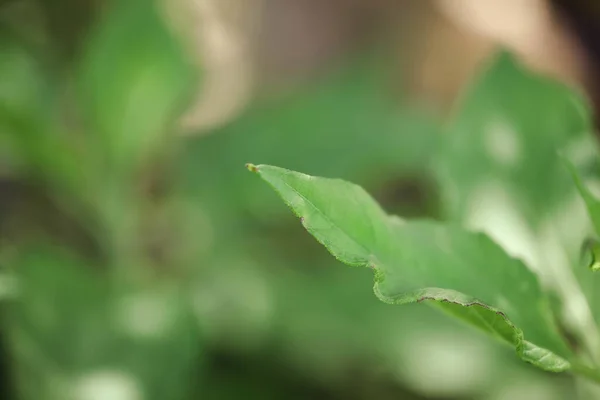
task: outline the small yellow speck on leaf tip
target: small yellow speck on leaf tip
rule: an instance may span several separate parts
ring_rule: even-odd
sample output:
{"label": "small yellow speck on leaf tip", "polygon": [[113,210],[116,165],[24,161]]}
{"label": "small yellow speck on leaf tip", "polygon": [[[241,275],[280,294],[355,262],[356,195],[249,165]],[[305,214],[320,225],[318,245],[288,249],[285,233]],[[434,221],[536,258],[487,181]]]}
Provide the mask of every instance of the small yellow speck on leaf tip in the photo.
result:
{"label": "small yellow speck on leaf tip", "polygon": [[255,165],[251,163],[248,163],[244,166],[251,172],[258,172],[258,167]]}

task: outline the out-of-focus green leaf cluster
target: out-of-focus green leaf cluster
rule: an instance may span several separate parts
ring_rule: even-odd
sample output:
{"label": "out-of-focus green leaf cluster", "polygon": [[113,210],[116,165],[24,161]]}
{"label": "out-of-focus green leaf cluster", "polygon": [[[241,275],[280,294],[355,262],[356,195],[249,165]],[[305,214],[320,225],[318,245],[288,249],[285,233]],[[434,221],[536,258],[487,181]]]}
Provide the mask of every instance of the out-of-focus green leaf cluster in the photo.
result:
{"label": "out-of-focus green leaf cluster", "polygon": [[[2,27],[0,65],[4,78],[0,86],[0,136],[2,164],[1,222],[3,272],[10,286],[3,304],[3,337],[8,355],[3,362],[11,383],[5,395],[20,399],[144,399],[187,398],[196,386],[194,375],[199,366],[200,336],[192,309],[187,277],[191,263],[178,242],[167,250],[160,236],[172,233],[175,238],[184,229],[170,192],[149,195],[143,184],[156,179],[147,172],[156,160],[170,156],[178,114],[189,96],[195,73],[164,21],[156,2],[137,1],[107,3],[105,12],[81,33],[85,37],[80,54],[61,67],[53,52],[54,38],[50,30],[44,47],[8,25]],[[50,13],[45,16],[51,20],[58,15]]]}

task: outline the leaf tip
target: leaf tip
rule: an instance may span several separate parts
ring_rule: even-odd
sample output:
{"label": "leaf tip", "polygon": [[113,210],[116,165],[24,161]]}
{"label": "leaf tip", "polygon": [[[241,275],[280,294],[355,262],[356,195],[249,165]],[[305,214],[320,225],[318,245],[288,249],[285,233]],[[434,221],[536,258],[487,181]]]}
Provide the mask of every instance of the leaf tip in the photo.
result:
{"label": "leaf tip", "polygon": [[258,172],[258,166],[255,165],[251,163],[246,163],[245,166],[250,172],[254,172],[254,173]]}

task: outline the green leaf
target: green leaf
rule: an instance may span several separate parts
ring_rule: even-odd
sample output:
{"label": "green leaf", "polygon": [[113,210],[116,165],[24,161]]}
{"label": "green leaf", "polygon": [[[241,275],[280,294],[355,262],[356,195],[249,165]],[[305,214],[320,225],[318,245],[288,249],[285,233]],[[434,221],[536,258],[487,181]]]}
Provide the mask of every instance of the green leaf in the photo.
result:
{"label": "green leaf", "polygon": [[589,238],[582,244],[582,258],[584,258],[584,263],[591,271],[596,272],[600,270],[600,241],[594,238]]}
{"label": "green leaf", "polygon": [[535,276],[521,262],[506,255],[503,250],[483,234],[471,233],[459,227],[428,221],[407,222],[388,216],[370,196],[359,186],[340,180],[319,178],[267,165],[247,165],[250,170],[256,172],[271,185],[300,219],[304,227],[338,259],[348,265],[371,267],[375,273],[375,293],[382,301],[393,304],[401,304],[428,301],[441,302],[443,308],[512,344],[521,358],[549,371],[561,371],[570,367],[567,361],[572,355],[554,327],[548,300],[542,292]]}
{"label": "green leaf", "polygon": [[588,233],[588,220],[571,179],[558,155],[559,150],[580,163],[587,164],[594,155],[594,146],[589,144],[593,129],[588,106],[579,93],[558,82],[531,72],[519,63],[514,56],[504,52],[497,55],[465,91],[440,145],[435,167],[447,216],[471,229],[480,230],[488,234],[512,255],[523,259],[528,266],[540,273],[545,283],[564,281],[563,277],[553,276],[552,266],[569,274],[571,266],[578,261],[581,243]]}
{"label": "green leaf", "polygon": [[30,51],[29,51],[2,28],[0,28],[0,75],[12,77],[4,80],[0,83],[0,155],[5,163],[12,167],[21,164],[35,153],[36,147],[39,147],[42,110],[44,105],[42,101],[44,84],[39,66]]}
{"label": "green leaf", "polygon": [[586,184],[585,184],[576,167],[572,162],[563,156],[563,160],[570,173],[579,193],[585,204],[590,218],[597,234],[600,235],[600,202],[592,193]]}
{"label": "green leaf", "polygon": [[181,282],[165,279],[159,281],[141,280],[123,282],[112,277],[104,270],[71,254],[66,249],[57,249],[47,246],[21,248],[13,264],[18,285],[17,299],[6,304],[3,322],[14,366],[16,384],[23,399],[63,399],[72,397],[87,398],[90,389],[88,383],[108,377],[124,384],[130,398],[164,399],[168,398],[181,399],[189,387],[188,377],[198,353],[198,334],[188,301],[188,295]]}
{"label": "green leaf", "polygon": [[0,31],[0,73],[11,78],[0,81],[0,103],[7,112],[20,118],[30,118],[39,117],[37,114],[42,112],[45,84],[40,66],[31,51],[22,43],[17,40],[2,27]]}
{"label": "green leaf", "polygon": [[511,199],[516,209],[535,230],[574,198],[575,192],[570,179],[557,155],[558,150],[577,152],[579,157],[589,157],[594,154],[594,148],[588,145],[593,127],[588,106],[581,95],[574,90],[560,83],[531,72],[517,62],[513,56],[507,53],[500,53],[464,93],[440,147],[440,153],[436,160],[436,170],[442,186],[448,216],[461,221],[473,217],[474,209],[482,199],[474,199],[492,185],[501,188]]}
{"label": "green leaf", "polygon": [[80,178],[81,163],[71,137],[56,127],[57,103],[56,94],[56,77],[51,78],[38,53],[32,47],[3,27],[0,27],[0,75],[10,77],[0,82],[0,160],[0,170],[6,165],[11,173],[18,171],[49,181],[55,189],[65,189],[72,191],[76,189]]}
{"label": "green leaf", "polygon": [[140,159],[153,150],[164,137],[165,130],[181,110],[190,93],[192,70],[177,42],[165,25],[159,14],[157,1],[134,0],[130,1],[114,1],[105,21],[92,34],[81,67],[79,79],[79,93],[89,125],[100,138],[101,149],[105,152],[111,166],[115,163],[119,166],[135,165]]}

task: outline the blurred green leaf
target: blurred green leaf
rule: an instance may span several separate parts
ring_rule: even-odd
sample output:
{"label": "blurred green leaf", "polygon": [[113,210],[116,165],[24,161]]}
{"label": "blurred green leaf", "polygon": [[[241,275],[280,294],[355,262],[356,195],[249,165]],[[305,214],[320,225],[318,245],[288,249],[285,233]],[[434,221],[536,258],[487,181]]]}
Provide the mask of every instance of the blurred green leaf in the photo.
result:
{"label": "blurred green leaf", "polygon": [[[587,215],[596,234],[590,232],[590,236],[585,238],[580,248],[580,262],[575,264],[576,267],[575,272],[590,304],[590,308],[596,324],[600,321],[600,299],[596,294],[600,288],[600,279],[595,273],[592,277],[589,272],[597,272],[600,268],[600,242],[598,238],[600,234],[600,201],[597,199],[588,186],[589,175],[580,167],[576,165],[567,155],[561,153],[561,158],[564,164],[571,175],[576,188],[587,210]],[[590,147],[594,147],[595,143],[591,143]]]}
{"label": "blurred green leaf", "polygon": [[588,267],[591,271],[595,272],[600,270],[600,242],[599,240],[592,238],[587,239],[582,246],[583,257],[584,261],[584,265]]}
{"label": "blurred green leaf", "polygon": [[112,281],[104,270],[71,256],[64,250],[29,248],[13,266],[18,280],[18,298],[7,307],[5,320],[11,351],[15,360],[17,380],[22,399],[47,399],[88,398],[90,392],[112,393],[115,397],[158,399],[171,398],[180,400],[189,388],[189,377],[198,354],[198,336],[187,303],[185,290],[169,283],[136,282],[128,284]]}
{"label": "blurred green leaf", "polygon": [[559,83],[525,70],[509,53],[500,53],[466,91],[444,137],[436,163],[445,198],[444,204],[450,218],[462,220],[470,218],[477,201],[475,197],[487,188],[496,186],[514,201],[518,211],[535,230],[558,209],[573,199],[575,193],[570,179],[557,155],[557,150],[578,151],[577,157],[587,157],[594,150],[586,145],[593,129],[588,107],[580,94]]}
{"label": "blurred green leaf", "polygon": [[461,312],[463,317],[514,345],[520,357],[543,369],[551,371],[561,371],[569,368],[569,363],[563,358],[572,358],[571,354],[553,326],[548,300],[542,292],[535,276],[520,262],[509,257],[485,235],[469,233],[455,226],[445,226],[428,221],[406,222],[387,215],[362,188],[341,180],[319,178],[267,165],[254,166],[250,164],[249,169],[256,172],[271,185],[301,220],[303,226],[339,260],[353,266],[367,266],[375,270],[375,292],[382,301],[394,304],[401,304],[431,300],[466,307],[468,311]]}
{"label": "blurred green leaf", "polygon": [[76,190],[80,182],[80,164],[75,142],[68,140],[66,133],[57,128],[57,108],[55,90],[55,85],[51,84],[48,72],[39,56],[32,47],[19,40],[7,30],[0,29],[0,74],[11,78],[0,81],[0,156],[12,172],[23,172],[51,183],[58,189]]}
{"label": "blurred green leaf", "polygon": [[157,1],[133,0],[129,1],[113,1],[104,21],[92,32],[81,67],[79,78],[79,92],[84,113],[92,130],[98,135],[102,151],[107,160],[107,165],[119,169],[137,164],[164,140],[165,129],[169,127],[182,109],[190,94],[193,72],[176,40],[164,23]]}
{"label": "blurred green leaf", "polygon": [[562,158],[571,175],[579,193],[584,201],[590,218],[595,229],[597,235],[600,235],[600,201],[594,196],[581,177],[574,164],[566,158]]}
{"label": "blurred green leaf", "polygon": [[10,79],[3,79],[0,83],[0,151],[8,153],[14,160],[28,153],[30,148],[36,145],[36,137],[41,129],[43,117],[48,115],[44,111],[44,94],[45,84],[40,66],[31,51],[22,43],[15,39],[14,35],[1,28],[0,33],[0,74]]}
{"label": "blurred green leaf", "polygon": [[3,76],[10,77],[10,79],[3,79],[0,83],[0,102],[5,110],[9,113],[21,117],[38,117],[34,114],[43,112],[42,105],[43,92],[45,84],[40,66],[37,61],[31,53],[23,44],[18,42],[9,34],[3,30],[0,33],[0,72]]}

